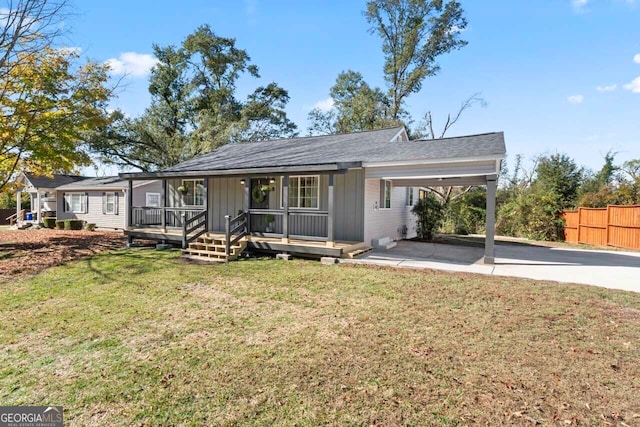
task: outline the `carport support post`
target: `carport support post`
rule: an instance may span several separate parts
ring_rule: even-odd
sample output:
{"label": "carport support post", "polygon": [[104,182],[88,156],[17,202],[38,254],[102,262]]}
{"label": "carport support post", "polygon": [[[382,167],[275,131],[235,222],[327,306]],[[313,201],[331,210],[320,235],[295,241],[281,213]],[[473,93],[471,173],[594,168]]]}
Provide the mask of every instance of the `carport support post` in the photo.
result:
{"label": "carport support post", "polygon": [[495,232],[496,196],[497,184],[497,177],[488,177],[486,187],[486,220],[485,247],[484,264],[494,264],[495,260],[495,248],[494,248]]}

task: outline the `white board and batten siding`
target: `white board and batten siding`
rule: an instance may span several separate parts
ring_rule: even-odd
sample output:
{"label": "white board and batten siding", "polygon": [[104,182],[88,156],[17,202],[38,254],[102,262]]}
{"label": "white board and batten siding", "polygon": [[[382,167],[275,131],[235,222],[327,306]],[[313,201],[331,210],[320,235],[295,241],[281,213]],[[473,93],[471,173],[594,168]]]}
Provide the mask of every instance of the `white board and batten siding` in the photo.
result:
{"label": "white board and batten siding", "polygon": [[[381,206],[380,193],[380,187],[383,181],[379,179],[375,178],[373,179],[365,179],[364,204],[364,239],[365,243],[370,244],[373,239],[377,239],[385,237],[389,237],[394,240],[398,240],[404,238],[410,239],[416,236],[416,219],[415,215],[411,213],[411,206],[407,206],[407,187],[397,187],[392,185],[391,190],[391,208],[386,209]],[[414,204],[418,199],[418,188],[413,188],[413,196]],[[407,226],[407,235],[403,236],[399,233],[403,226]]]}

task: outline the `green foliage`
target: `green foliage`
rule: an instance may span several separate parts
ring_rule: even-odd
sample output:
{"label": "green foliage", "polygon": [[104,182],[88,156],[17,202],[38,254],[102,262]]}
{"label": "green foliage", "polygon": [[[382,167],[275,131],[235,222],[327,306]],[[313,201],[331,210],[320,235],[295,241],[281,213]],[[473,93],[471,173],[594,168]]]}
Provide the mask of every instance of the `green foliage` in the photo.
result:
{"label": "green foliage", "polygon": [[308,130],[310,135],[321,134],[332,134],[364,131],[399,125],[401,121],[390,119],[390,99],[378,88],[371,88],[364,80],[362,75],[358,72],[349,70],[339,74],[335,83],[330,90],[330,95],[334,103],[333,107],[327,111],[315,108],[307,115],[310,123]]}
{"label": "green foliage", "polygon": [[534,189],[530,188],[518,194],[500,206],[497,215],[496,230],[498,234],[509,236],[524,237],[536,240],[563,240],[563,231],[564,223],[560,216],[562,209],[561,195],[552,191],[547,191],[541,187]]}
{"label": "green foliage", "polygon": [[94,231],[96,228],[96,224],[94,223],[87,223],[85,227],[86,230],[89,231]]}
{"label": "green foliage", "polygon": [[560,210],[567,208],[576,207],[578,194],[584,175],[584,169],[576,165],[575,161],[565,154],[554,154],[549,156],[544,156],[540,158],[535,171],[535,178],[532,183],[533,187],[542,192],[551,192],[558,196]]}
{"label": "green foliage", "polygon": [[3,118],[0,125],[0,190],[11,180],[17,170],[29,171],[42,175],[47,175],[57,172],[72,172],[79,166],[86,166],[92,162],[82,146],[85,133],[105,125],[107,121],[105,109],[112,92],[105,85],[107,79],[106,66],[90,62],[82,66],[77,66],[78,54],[70,50],[45,48],[40,50],[18,54],[0,68],[0,102]]}
{"label": "green foliage", "polygon": [[56,229],[61,230],[65,229],[65,221],[63,220],[57,220],[56,219],[55,224]]}
{"label": "green foliage", "polygon": [[57,221],[55,217],[46,217],[42,218],[42,220],[43,225],[47,228],[52,229],[56,228],[56,223]]}
{"label": "green foliage", "polygon": [[[65,219],[67,220],[63,220],[64,228],[66,230],[82,230],[84,224],[84,220],[70,219]],[[58,225],[58,221],[56,221],[56,226]]]}
{"label": "green foliage", "polygon": [[206,25],[199,28],[185,39],[180,46],[154,46],[154,54],[159,61],[151,72],[149,90],[152,99],[151,104],[139,118],[128,118],[120,112],[115,112],[109,125],[92,134],[89,142],[94,152],[101,156],[103,161],[148,171],[166,168],[228,143],[266,140],[281,137],[291,137],[297,134],[295,124],[287,118],[285,107],[289,100],[288,92],[274,83],[256,88],[244,101],[237,98],[236,83],[242,75],[259,78],[258,66],[251,64],[247,51],[235,47],[235,39],[219,37]]}
{"label": "green foliage", "polygon": [[412,209],[412,213],[417,216],[416,225],[416,231],[419,239],[432,240],[435,232],[441,225],[444,215],[443,207],[434,196],[428,193],[425,197],[417,202]]}
{"label": "green foliage", "polygon": [[486,201],[486,189],[479,187],[475,187],[462,195],[452,200],[445,206],[444,213],[444,221],[441,229],[444,233],[467,234],[472,234],[481,233],[484,229]]}
{"label": "green foliage", "polygon": [[382,40],[382,46],[385,58],[384,67],[384,76],[388,89],[388,97],[391,101],[390,119],[398,120],[402,118],[404,101],[410,95],[420,91],[425,78],[436,75],[440,69],[437,58],[451,51],[465,46],[467,42],[460,39],[460,33],[468,26],[460,3],[454,0],[447,1],[413,0],[369,0],[365,15],[371,27],[370,31],[379,35]]}

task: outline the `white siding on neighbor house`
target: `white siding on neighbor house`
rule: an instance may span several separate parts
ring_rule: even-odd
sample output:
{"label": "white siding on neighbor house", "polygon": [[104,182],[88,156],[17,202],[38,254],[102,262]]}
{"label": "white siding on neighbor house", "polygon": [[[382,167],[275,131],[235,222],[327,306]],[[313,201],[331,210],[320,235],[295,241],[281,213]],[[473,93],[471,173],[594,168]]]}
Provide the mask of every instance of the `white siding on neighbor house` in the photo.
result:
{"label": "white siding on neighbor house", "polygon": [[88,195],[88,208],[86,213],[80,213],[64,212],[64,192],[58,190],[57,195],[57,212],[56,216],[58,220],[71,219],[78,219],[86,221],[88,223],[95,223],[98,228],[125,229],[126,198],[123,191],[117,191],[117,214],[107,214],[103,213],[103,195],[106,191],[69,191],[65,193],[84,193]]}
{"label": "white siding on neighbor house", "polygon": [[[407,205],[407,188],[392,186],[391,205],[391,209],[384,209],[380,208],[380,193],[381,179],[365,179],[365,186],[364,219],[364,242],[370,244],[373,239],[385,237],[389,237],[395,240],[401,239],[400,230],[404,224],[407,228],[407,234],[406,238],[412,238],[416,236],[415,225],[415,217],[411,212],[411,207]],[[418,188],[413,188],[414,198],[414,204],[418,197]]]}

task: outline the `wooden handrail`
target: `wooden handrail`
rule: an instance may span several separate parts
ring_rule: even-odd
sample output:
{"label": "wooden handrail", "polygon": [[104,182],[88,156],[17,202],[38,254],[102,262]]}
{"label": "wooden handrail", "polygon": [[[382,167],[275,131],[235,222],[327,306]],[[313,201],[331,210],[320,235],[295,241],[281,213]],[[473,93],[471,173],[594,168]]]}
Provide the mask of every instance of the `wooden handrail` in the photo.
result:
{"label": "wooden handrail", "polygon": [[24,220],[26,209],[23,209],[11,215],[4,220],[6,220],[10,221],[10,226],[13,226],[14,223],[18,221]]}
{"label": "wooden handrail", "polygon": [[[181,214],[182,224],[182,248],[186,249],[189,242],[195,239],[201,235],[207,232],[207,211],[205,210],[197,214],[187,220],[185,213]],[[194,234],[190,234],[196,231],[199,227],[203,227],[203,229]],[[192,227],[191,224],[195,224]]]}
{"label": "wooden handrail", "polygon": [[[236,243],[245,236],[248,232],[248,220],[246,212],[244,212],[233,218],[227,214],[225,217],[225,252],[228,257],[231,253],[231,246]],[[235,234],[236,236],[232,241],[231,236]],[[236,233],[241,230],[243,230],[239,233]]]}

